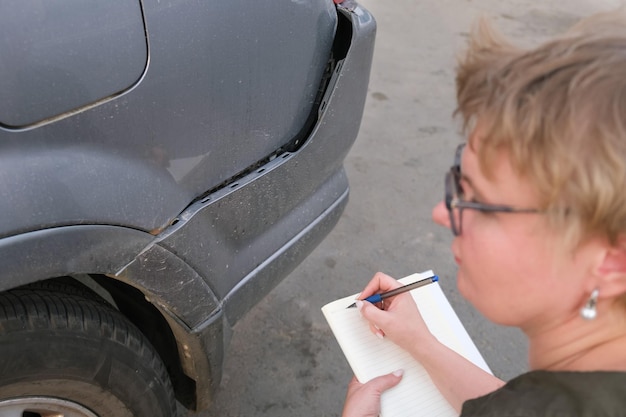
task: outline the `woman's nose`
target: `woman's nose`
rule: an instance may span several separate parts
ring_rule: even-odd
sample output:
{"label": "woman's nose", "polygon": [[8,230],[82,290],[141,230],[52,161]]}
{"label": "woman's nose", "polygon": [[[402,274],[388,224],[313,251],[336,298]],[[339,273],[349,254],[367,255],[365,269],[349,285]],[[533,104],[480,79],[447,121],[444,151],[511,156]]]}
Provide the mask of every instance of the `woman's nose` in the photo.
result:
{"label": "woman's nose", "polygon": [[450,228],[450,220],[449,216],[448,211],[443,200],[442,200],[433,208],[432,213],[432,218],[434,222],[445,227]]}

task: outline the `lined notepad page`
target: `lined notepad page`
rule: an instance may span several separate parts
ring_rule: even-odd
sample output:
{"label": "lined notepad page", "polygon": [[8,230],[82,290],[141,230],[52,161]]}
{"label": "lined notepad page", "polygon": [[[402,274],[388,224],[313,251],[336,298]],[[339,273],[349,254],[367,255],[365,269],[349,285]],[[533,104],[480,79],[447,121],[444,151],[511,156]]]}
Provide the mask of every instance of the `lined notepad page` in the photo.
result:
{"label": "lined notepad page", "polygon": [[[389,340],[376,337],[370,330],[367,322],[355,308],[347,309],[355,300],[354,295],[327,304],[322,310],[354,373],[361,382],[366,382],[375,377],[401,369],[405,372],[402,381],[395,387],[383,393],[381,404],[383,417],[423,416],[436,417],[450,417],[458,415],[440,393],[422,366],[405,351]],[[445,296],[437,282],[411,291],[422,316],[431,331],[439,341],[454,350],[486,371],[491,372]],[[404,285],[434,275],[431,270],[398,280]]]}

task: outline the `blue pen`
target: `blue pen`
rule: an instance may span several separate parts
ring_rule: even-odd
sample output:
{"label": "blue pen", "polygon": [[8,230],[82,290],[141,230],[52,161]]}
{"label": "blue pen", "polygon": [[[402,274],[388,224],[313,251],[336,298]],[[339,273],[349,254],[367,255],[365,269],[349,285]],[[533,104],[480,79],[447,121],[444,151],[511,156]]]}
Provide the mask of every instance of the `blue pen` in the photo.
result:
{"label": "blue pen", "polygon": [[[414,289],[432,283],[436,282],[440,279],[436,275],[431,277],[423,279],[418,281],[398,288],[385,293],[379,294],[375,294],[364,299],[364,300],[374,304],[380,302],[385,299]],[[354,303],[346,308],[352,308],[356,307],[356,303]]]}

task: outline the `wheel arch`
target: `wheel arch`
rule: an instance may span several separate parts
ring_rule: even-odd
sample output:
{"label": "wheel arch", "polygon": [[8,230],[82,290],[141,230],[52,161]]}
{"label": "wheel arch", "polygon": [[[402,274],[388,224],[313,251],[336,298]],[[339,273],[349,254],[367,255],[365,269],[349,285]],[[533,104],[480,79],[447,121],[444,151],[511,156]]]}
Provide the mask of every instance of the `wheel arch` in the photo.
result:
{"label": "wheel arch", "polygon": [[118,310],[142,332],[159,354],[167,369],[177,400],[186,407],[192,409],[196,408],[196,386],[195,381],[187,376],[184,372],[176,338],[168,322],[160,310],[147,300],[144,294],[137,289],[121,281],[102,275],[89,275],[97,284],[109,294]]}
{"label": "wheel arch", "polygon": [[[118,309],[130,321],[137,326],[155,348],[166,365],[178,400],[188,408],[197,409],[206,407],[221,376],[219,369],[223,360],[224,333],[221,307],[203,279],[178,257],[155,243],[155,237],[145,232],[116,226],[92,225],[81,225],[46,229],[0,239],[0,257],[3,261],[3,267],[0,271],[0,292],[33,283],[70,277],[83,284],[87,276],[97,287],[87,286],[94,292]],[[202,300],[196,304],[190,300]]]}

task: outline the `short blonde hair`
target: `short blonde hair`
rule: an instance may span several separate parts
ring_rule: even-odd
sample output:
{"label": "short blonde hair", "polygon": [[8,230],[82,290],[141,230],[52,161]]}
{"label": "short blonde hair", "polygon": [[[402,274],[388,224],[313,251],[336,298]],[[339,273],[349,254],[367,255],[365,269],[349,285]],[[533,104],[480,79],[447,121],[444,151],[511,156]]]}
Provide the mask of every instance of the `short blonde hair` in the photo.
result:
{"label": "short blonde hair", "polygon": [[613,244],[626,230],[626,16],[621,12],[594,16],[581,22],[564,35],[533,49],[524,49],[514,46],[500,36],[483,19],[476,27],[470,38],[468,49],[460,59],[457,74],[457,114],[462,116],[464,130],[468,133],[480,124],[480,145],[478,153],[481,168],[490,177],[490,162],[502,149],[506,152],[515,171],[536,186],[541,198],[541,208],[545,209],[552,224],[562,228],[575,243],[590,236],[606,236]]}

